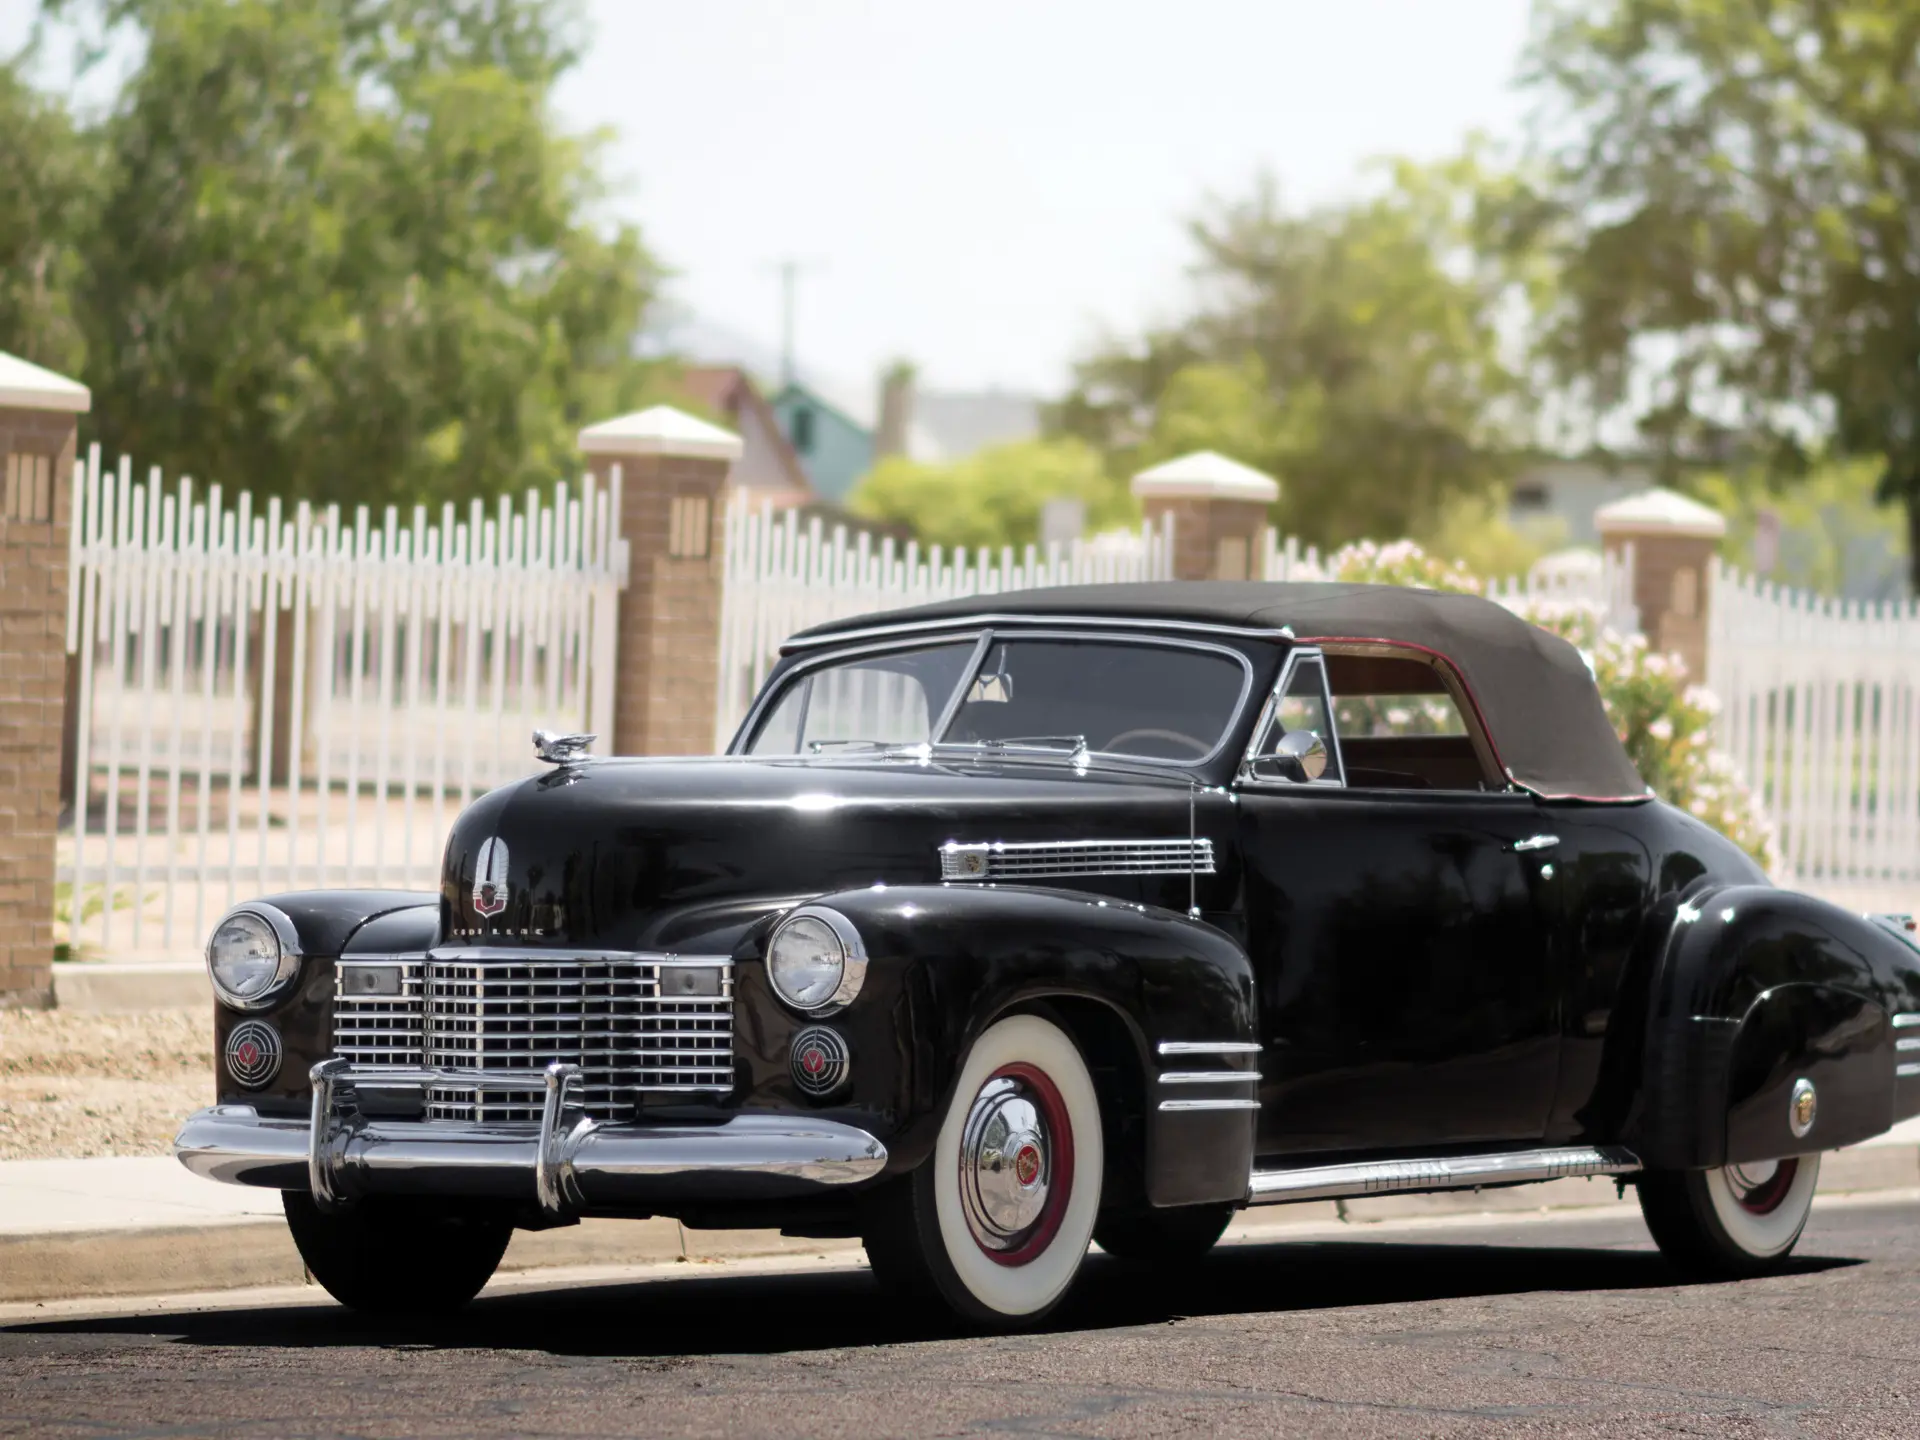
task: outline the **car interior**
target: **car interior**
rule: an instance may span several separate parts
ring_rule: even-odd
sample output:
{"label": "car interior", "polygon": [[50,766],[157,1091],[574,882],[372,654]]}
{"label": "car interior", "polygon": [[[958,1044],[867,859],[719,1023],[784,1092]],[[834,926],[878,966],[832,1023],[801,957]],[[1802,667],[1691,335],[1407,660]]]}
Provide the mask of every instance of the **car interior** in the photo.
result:
{"label": "car interior", "polygon": [[1435,659],[1373,653],[1344,653],[1329,647],[1326,652],[1327,673],[1347,788],[1481,791],[1506,788],[1483,737],[1476,733],[1459,681]]}

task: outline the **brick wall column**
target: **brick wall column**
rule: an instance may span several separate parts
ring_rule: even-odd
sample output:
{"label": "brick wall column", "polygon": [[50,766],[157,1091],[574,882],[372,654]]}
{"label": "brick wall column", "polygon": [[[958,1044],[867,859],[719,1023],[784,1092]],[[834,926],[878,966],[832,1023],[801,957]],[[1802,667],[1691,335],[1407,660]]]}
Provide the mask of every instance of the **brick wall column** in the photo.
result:
{"label": "brick wall column", "polygon": [[1141,501],[1147,520],[1157,525],[1172,520],[1174,536],[1173,577],[1180,580],[1243,580],[1260,579],[1270,507],[1279,496],[1279,482],[1258,471],[1210,451],[1180,457],[1139,473],[1131,483],[1132,491]]}
{"label": "brick wall column", "polygon": [[620,755],[710,754],[714,750],[725,506],[729,471],[743,448],[738,436],[669,407],[660,406],[583,429],[578,441],[598,482],[611,485],[618,469],[622,532],[629,545],[629,582],[618,603],[613,733],[604,751]]}
{"label": "brick wall column", "polygon": [[1654,650],[1680,654],[1697,684],[1706,681],[1711,559],[1727,526],[1718,513],[1673,491],[1656,487],[1608,504],[1595,512],[1595,524],[1604,549],[1617,557],[1630,544],[1634,555],[1634,597],[1642,630]]}
{"label": "brick wall column", "polygon": [[51,1002],[55,870],[65,698],[65,636],[71,508],[77,417],[91,405],[87,388],[0,352],[0,663],[0,1004],[43,1006]]}

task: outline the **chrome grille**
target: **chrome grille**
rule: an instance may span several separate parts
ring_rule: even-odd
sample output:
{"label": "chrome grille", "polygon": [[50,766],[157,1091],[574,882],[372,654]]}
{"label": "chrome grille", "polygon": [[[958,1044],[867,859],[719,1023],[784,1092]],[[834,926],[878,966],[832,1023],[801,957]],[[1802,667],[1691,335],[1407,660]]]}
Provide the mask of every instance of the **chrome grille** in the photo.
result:
{"label": "chrome grille", "polygon": [[[538,1069],[555,1060],[580,1065],[584,1073],[581,1098],[589,1114],[602,1119],[630,1118],[639,1092],[724,1093],[732,1089],[732,966],[728,957],[467,951],[406,958],[398,997],[337,996],[335,1007],[335,1054],[363,1064],[429,1064],[455,1068]],[[430,1118],[485,1121],[538,1121],[542,1098],[538,1090],[477,1092],[473,1087],[434,1087],[427,1099]],[[664,982],[692,971],[712,972],[719,994],[663,993],[684,988]],[[395,964],[394,959],[342,961],[344,993],[347,965]]]}
{"label": "chrome grille", "polygon": [[1215,874],[1212,840],[1180,838],[1175,839],[964,843],[949,842],[940,848],[942,878],[951,881],[984,881],[1021,878],[1106,875]]}
{"label": "chrome grille", "polygon": [[[362,1065],[418,1065],[421,1061],[424,957],[416,956],[356,956],[339,960],[334,1007],[334,1055]],[[383,984],[392,972],[397,972],[399,994],[360,993],[356,980],[379,976]]]}

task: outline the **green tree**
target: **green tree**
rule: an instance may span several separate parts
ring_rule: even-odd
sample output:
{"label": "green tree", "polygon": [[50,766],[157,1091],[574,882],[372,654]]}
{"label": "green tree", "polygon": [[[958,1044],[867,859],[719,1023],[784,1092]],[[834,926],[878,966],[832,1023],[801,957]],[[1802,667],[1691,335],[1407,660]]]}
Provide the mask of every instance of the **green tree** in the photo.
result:
{"label": "green tree", "polygon": [[1808,430],[1823,431],[1833,454],[1882,460],[1881,496],[1905,504],[1909,555],[1920,582],[1920,92],[1920,8],[1900,0],[1542,0],[1528,80],[1547,102],[1540,124],[1551,174],[1518,214],[1563,260],[1563,289],[1546,325],[1550,354],[1595,410],[1639,409],[1643,431],[1671,457],[1714,458],[1731,438],[1762,436],[1768,464],[1792,470]]}
{"label": "green tree", "polygon": [[847,502],[856,515],[908,524],[923,543],[957,547],[1024,545],[1038,540],[1042,507],[1049,499],[1070,498],[1084,502],[1092,529],[1136,522],[1138,513],[1125,486],[1111,479],[1096,451],[1075,438],[1015,442],[986,449],[953,463],[925,463],[894,455],[883,460],[855,488]]}
{"label": "green tree", "polygon": [[63,373],[78,373],[85,351],[72,311],[72,291],[79,263],[74,242],[90,199],[93,180],[91,152],[64,110],[31,88],[21,75],[31,54],[0,64],[0,184],[0,348]]}
{"label": "green tree", "polygon": [[101,38],[128,30],[142,57],[110,113],[90,135],[100,175],[96,204],[77,233],[73,308],[84,336],[95,432],[110,452],[258,492],[321,500],[415,500],[497,493],[571,472],[577,426],[642,400],[656,377],[630,350],[658,274],[634,227],[599,224],[598,138],[561,134],[551,114],[552,85],[579,54],[572,6],[542,0],[115,0],[94,6],[48,5]]}
{"label": "green tree", "polygon": [[1078,366],[1075,387],[1054,414],[1057,427],[1097,444],[1125,473],[1181,450],[1210,447],[1275,474],[1282,482],[1280,517],[1291,532],[1322,543],[1427,530],[1452,497],[1486,493],[1506,472],[1522,416],[1523,378],[1502,345],[1501,316],[1529,277],[1521,251],[1479,244],[1482,212],[1508,185],[1471,154],[1441,167],[1393,166],[1387,189],[1374,197],[1300,214],[1284,210],[1270,181],[1192,223],[1200,304],[1189,318],[1134,345],[1113,345]]}

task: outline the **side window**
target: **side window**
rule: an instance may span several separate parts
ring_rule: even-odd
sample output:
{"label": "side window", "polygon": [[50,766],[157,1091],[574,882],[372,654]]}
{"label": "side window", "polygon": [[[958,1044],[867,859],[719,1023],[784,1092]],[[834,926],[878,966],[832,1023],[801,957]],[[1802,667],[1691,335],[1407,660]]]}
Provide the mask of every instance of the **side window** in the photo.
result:
{"label": "side window", "polygon": [[[1267,729],[1256,750],[1256,755],[1269,755],[1276,751],[1282,738],[1288,733],[1306,731],[1319,738],[1326,750],[1326,763],[1317,783],[1340,784],[1343,780],[1339,751],[1330,717],[1330,708],[1325,671],[1321,659],[1315,655],[1302,655],[1294,663]],[[1262,769],[1256,766],[1256,778],[1269,778]]]}
{"label": "side window", "polygon": [[1333,653],[1326,658],[1334,721],[1339,731],[1348,787],[1367,789],[1485,791],[1505,788],[1503,780],[1489,770],[1476,736],[1442,670],[1426,659],[1379,653],[1351,654]]}

